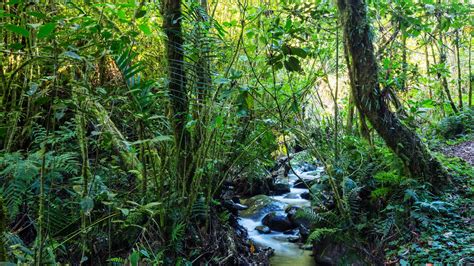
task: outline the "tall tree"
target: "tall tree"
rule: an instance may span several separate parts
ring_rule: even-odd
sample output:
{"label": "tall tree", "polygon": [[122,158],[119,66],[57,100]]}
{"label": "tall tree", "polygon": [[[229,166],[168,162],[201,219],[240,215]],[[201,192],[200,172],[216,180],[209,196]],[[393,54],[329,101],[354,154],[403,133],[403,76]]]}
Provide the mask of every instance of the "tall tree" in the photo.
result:
{"label": "tall tree", "polygon": [[166,45],[167,49],[168,73],[168,91],[170,98],[170,106],[173,118],[172,119],[174,130],[174,135],[178,154],[177,163],[177,171],[181,182],[184,194],[190,182],[187,180],[189,176],[192,176],[191,169],[192,162],[191,143],[191,137],[189,131],[185,128],[188,112],[189,104],[186,86],[186,80],[184,66],[184,55],[183,48],[184,42],[182,30],[182,13],[180,0],[165,0],[162,2],[163,28],[167,37]]}
{"label": "tall tree", "polygon": [[374,53],[374,49],[370,32],[370,25],[367,13],[367,7],[364,0],[338,0],[337,4],[340,13],[344,34],[344,41],[345,51],[349,59],[349,73],[351,81],[351,88],[355,103],[360,111],[371,123],[380,136],[384,139],[386,143],[402,160],[412,176],[427,179],[432,179],[432,181],[439,181],[445,178],[446,174],[441,164],[431,155],[418,136],[402,123],[395,114],[390,111],[380,88],[378,77],[378,67]]}

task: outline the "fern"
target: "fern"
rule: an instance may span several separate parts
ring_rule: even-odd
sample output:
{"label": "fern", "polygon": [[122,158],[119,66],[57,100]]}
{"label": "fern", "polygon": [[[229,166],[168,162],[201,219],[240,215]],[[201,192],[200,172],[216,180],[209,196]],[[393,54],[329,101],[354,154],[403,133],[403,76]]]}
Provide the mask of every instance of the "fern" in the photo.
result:
{"label": "fern", "polygon": [[194,204],[192,205],[191,214],[192,217],[197,220],[202,221],[206,220],[209,212],[209,207],[206,203],[205,197],[204,197],[201,192]]}
{"label": "fern", "polygon": [[3,197],[5,200],[8,214],[11,220],[15,218],[19,212],[19,206],[21,205],[31,192],[30,186],[39,173],[40,158],[39,153],[30,154],[28,158],[24,159],[20,153],[8,153],[0,158],[0,167],[5,167],[0,173],[4,180],[4,185],[2,191]]}
{"label": "fern", "polygon": [[332,211],[322,212],[317,212],[310,208],[301,208],[303,209],[298,209],[296,213],[295,214],[295,218],[309,221],[311,227],[320,226],[332,226],[336,224],[337,224],[340,219],[340,218],[337,214]]}
{"label": "fern", "polygon": [[48,152],[46,155],[47,169],[50,169],[50,175],[55,177],[59,177],[63,175],[73,176],[78,174],[80,167],[78,159],[78,154],[75,152],[66,152],[56,155],[55,152]]}
{"label": "fern", "polygon": [[[2,194],[4,198],[10,219],[14,219],[19,212],[19,206],[36,193],[33,188],[33,185],[39,175],[39,171],[42,160],[42,156],[38,150],[25,158],[19,153],[8,153],[0,157],[0,176],[3,180]],[[57,154],[52,151],[45,154],[46,166],[48,170],[45,175],[48,184],[55,180],[62,180],[64,176],[73,176],[78,174],[79,170],[79,164],[77,158],[77,153],[73,152],[65,152]]]}
{"label": "fern", "polygon": [[346,177],[347,178],[344,178],[342,186],[343,186],[343,197],[346,204],[349,208],[349,210],[351,214],[351,216],[359,215],[361,211],[361,201],[362,201],[359,195],[362,189],[363,188],[358,186],[356,182],[351,179]]}
{"label": "fern", "polygon": [[2,193],[5,199],[5,201],[9,218],[13,220],[19,213],[19,208],[24,201],[30,193],[30,183],[23,179],[19,178],[14,178],[7,184]]}
{"label": "fern", "polygon": [[311,244],[317,242],[321,240],[325,237],[329,236],[339,231],[333,228],[318,228],[311,232],[311,233],[308,238],[307,243]]}
{"label": "fern", "polygon": [[26,246],[19,236],[17,234],[9,233],[5,233],[4,238],[5,238],[5,242],[8,248],[8,249],[15,258],[18,264],[22,264],[27,265],[33,264],[33,258],[34,252]]}
{"label": "fern", "polygon": [[116,257],[108,259],[108,263],[109,262],[113,265],[121,265],[125,264],[125,259],[119,257]]}
{"label": "fern", "polygon": [[[71,224],[74,222],[73,217],[75,216],[70,215],[69,209],[67,212],[63,209],[65,208],[60,208],[56,206],[46,208],[46,214],[48,225],[48,231],[52,233],[54,235],[60,235],[64,230],[66,228]],[[62,204],[60,201],[60,203],[56,205],[58,205]],[[79,213],[76,214],[79,215]]]}

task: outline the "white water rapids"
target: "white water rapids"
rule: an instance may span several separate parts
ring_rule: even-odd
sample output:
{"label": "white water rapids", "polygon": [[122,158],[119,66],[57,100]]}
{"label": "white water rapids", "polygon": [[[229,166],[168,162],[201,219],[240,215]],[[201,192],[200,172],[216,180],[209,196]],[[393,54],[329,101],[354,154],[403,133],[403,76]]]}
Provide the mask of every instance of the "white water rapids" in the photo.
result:
{"label": "white water rapids", "polygon": [[[248,218],[240,218],[239,223],[246,228],[250,239],[257,245],[274,249],[274,255],[270,260],[271,265],[293,265],[291,266],[299,265],[303,266],[308,265],[315,265],[314,260],[310,255],[311,251],[301,250],[298,244],[289,242],[288,238],[296,235],[289,235],[282,232],[277,232],[273,231],[268,234],[261,234],[254,228],[262,224],[261,221],[271,210],[254,219]],[[284,180],[276,180],[279,181],[288,181],[290,188],[290,192],[279,196],[271,196],[273,199],[286,204],[281,210],[275,212],[285,214],[284,209],[288,206],[297,206],[299,207],[310,206],[310,201],[301,198],[300,194],[308,191],[308,189],[298,188],[293,188],[293,186],[298,179],[298,178],[294,173],[290,173]],[[321,167],[316,170],[309,172],[302,172],[298,169],[295,169],[296,173],[304,180],[310,180],[319,178],[323,168]],[[297,194],[297,198],[284,198],[290,194]]]}

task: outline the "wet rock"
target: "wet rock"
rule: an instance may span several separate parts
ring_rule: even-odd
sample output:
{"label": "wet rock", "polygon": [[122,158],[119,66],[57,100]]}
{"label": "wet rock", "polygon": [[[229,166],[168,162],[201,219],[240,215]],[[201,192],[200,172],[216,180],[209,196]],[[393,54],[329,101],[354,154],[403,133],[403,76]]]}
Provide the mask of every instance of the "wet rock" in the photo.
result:
{"label": "wet rock", "polygon": [[315,182],[315,180],[313,179],[305,179],[301,180],[297,180],[294,184],[293,187],[296,188],[300,188],[307,189],[311,188],[311,187]]}
{"label": "wet rock", "polygon": [[258,195],[242,201],[243,205],[244,204],[250,207],[245,210],[240,211],[240,215],[245,218],[249,218],[255,220],[260,219],[267,213],[273,211],[283,211],[287,204],[283,203],[265,195]]}
{"label": "wet rock", "polygon": [[234,209],[239,210],[244,210],[248,209],[248,206],[238,203],[234,203],[233,206]]}
{"label": "wet rock", "polygon": [[313,165],[314,164],[310,164],[306,162],[301,166],[300,171],[303,172],[309,172],[314,171],[318,169],[317,166]]}
{"label": "wet rock", "polygon": [[290,193],[288,194],[283,198],[288,199],[298,199],[301,197],[296,193]]}
{"label": "wet rock", "polygon": [[308,192],[304,192],[300,194],[300,196],[302,199],[311,200],[312,198],[311,194]]}
{"label": "wet rock", "polygon": [[300,238],[303,240],[301,241],[306,241],[309,236],[310,232],[310,229],[309,229],[303,225],[299,225],[298,227]]}
{"label": "wet rock", "polygon": [[295,229],[291,229],[293,230],[288,230],[283,232],[283,234],[288,235],[295,235],[298,231]]}
{"label": "wet rock", "polygon": [[290,192],[290,187],[288,183],[285,183],[281,182],[279,183],[275,183],[272,190],[274,195],[282,195]]}
{"label": "wet rock", "polygon": [[287,208],[287,216],[288,218],[294,226],[300,228],[300,232],[301,232],[301,228],[302,226],[305,236],[307,230],[309,235],[309,229],[312,228],[313,223],[310,218],[310,215],[306,214],[312,210],[307,210],[300,208],[294,207],[292,208]]}
{"label": "wet rock", "polygon": [[286,215],[282,214],[279,214],[275,212],[271,212],[264,217],[262,221],[262,224],[267,226],[272,230],[283,232],[292,229],[296,228],[295,227],[291,222]]}
{"label": "wet rock", "polygon": [[225,200],[224,203],[224,205],[228,210],[233,211],[245,210],[248,209],[248,206],[238,203],[233,202],[235,201],[229,200]]}
{"label": "wet rock", "polygon": [[276,178],[282,178],[287,177],[290,170],[290,167],[288,163],[288,159],[287,157],[283,157],[279,159],[278,159],[274,167],[270,170],[271,176],[271,177]]}
{"label": "wet rock", "polygon": [[295,243],[299,241],[300,239],[300,237],[296,236],[290,236],[292,237],[288,237],[287,240],[292,243]]}
{"label": "wet rock", "polygon": [[313,200],[313,206],[317,209],[324,211],[326,210],[330,210],[335,208],[335,203],[334,194],[331,190],[327,184],[314,184],[310,189],[313,195],[317,195]]}
{"label": "wet rock", "polygon": [[299,208],[300,210],[300,207],[291,205],[286,208],[285,209],[285,213],[289,214],[287,215],[289,216],[294,215]]}
{"label": "wet rock", "polygon": [[273,178],[269,177],[265,178],[251,180],[247,178],[238,176],[235,181],[235,193],[232,195],[239,194],[237,195],[249,196],[253,196],[261,194],[269,194],[273,183]]}
{"label": "wet rock", "polygon": [[256,230],[261,234],[267,234],[271,233],[271,229],[267,226],[262,225],[260,226],[255,227],[255,231]]}
{"label": "wet rock", "polygon": [[300,246],[301,249],[306,250],[312,250],[313,248],[314,247],[310,244],[308,244]]}
{"label": "wet rock", "polygon": [[360,254],[354,249],[349,247],[342,243],[336,242],[327,238],[313,244],[313,255],[317,264],[326,265],[351,265],[355,266],[370,265],[377,265],[374,262],[370,263]]}
{"label": "wet rock", "polygon": [[237,203],[241,203],[240,198],[236,196],[233,196],[232,199],[233,202]]}

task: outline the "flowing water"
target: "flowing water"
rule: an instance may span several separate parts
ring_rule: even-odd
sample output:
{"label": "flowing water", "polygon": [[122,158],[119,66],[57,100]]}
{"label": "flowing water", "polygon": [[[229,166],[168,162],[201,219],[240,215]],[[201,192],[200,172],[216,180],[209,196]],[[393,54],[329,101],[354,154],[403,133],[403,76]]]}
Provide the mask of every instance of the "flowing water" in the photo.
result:
{"label": "flowing water", "polygon": [[[242,226],[246,228],[250,239],[257,245],[274,249],[274,256],[271,257],[270,261],[271,265],[290,265],[294,266],[299,265],[303,266],[310,265],[314,265],[314,259],[310,256],[311,251],[301,249],[298,244],[289,242],[288,238],[292,236],[281,232],[277,232],[273,231],[269,234],[262,234],[255,230],[256,226],[262,225],[261,221],[265,215],[272,211],[262,214],[257,219],[241,218],[239,222]],[[310,206],[310,201],[301,198],[300,194],[308,191],[308,189],[296,188],[292,187],[298,178],[295,174],[291,173],[283,180],[276,180],[279,181],[287,181],[290,186],[290,192],[279,196],[272,196],[273,199],[286,204],[286,206],[296,206],[301,207]],[[318,168],[317,170],[310,172],[303,172],[298,169],[295,169],[296,172],[302,179],[307,180],[319,178],[323,168]],[[297,198],[286,198],[290,193],[293,197],[295,193]],[[284,213],[284,207],[280,210],[276,212]]]}

